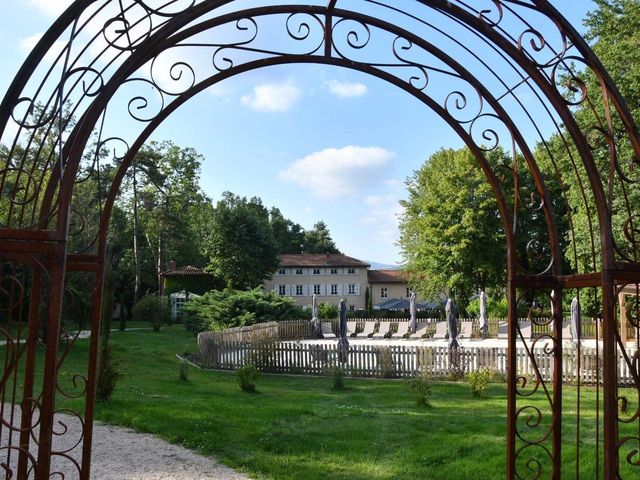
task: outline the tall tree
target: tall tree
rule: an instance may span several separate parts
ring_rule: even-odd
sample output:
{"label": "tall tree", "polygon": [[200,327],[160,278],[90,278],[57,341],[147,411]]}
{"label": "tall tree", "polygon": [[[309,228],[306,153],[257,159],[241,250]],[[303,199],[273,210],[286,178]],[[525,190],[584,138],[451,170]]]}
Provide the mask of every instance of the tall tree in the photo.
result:
{"label": "tall tree", "polygon": [[472,293],[478,290],[501,285],[505,277],[505,265],[506,251],[504,234],[497,204],[491,188],[471,153],[467,149],[457,150],[439,150],[407,181],[408,199],[401,202],[404,212],[400,224],[400,244],[412,282],[423,295],[434,298],[445,290],[454,291],[462,308]]}
{"label": "tall tree", "polygon": [[304,229],[298,224],[284,217],[278,208],[272,207],[269,212],[270,222],[270,226],[274,239],[278,253],[293,254],[301,253],[304,246],[305,236]]}
{"label": "tall tree", "polygon": [[210,260],[210,268],[214,274],[225,280],[230,287],[237,289],[253,288],[262,284],[263,280],[271,277],[278,265],[276,246],[269,223],[269,214],[259,198],[240,197],[230,192],[224,192],[223,197],[214,208],[208,237],[205,244],[205,250]]}
{"label": "tall tree", "polygon": [[334,253],[336,254],[341,253],[337,248],[331,236],[327,226],[323,221],[320,221],[315,224],[313,229],[305,232],[304,241],[304,253]]}

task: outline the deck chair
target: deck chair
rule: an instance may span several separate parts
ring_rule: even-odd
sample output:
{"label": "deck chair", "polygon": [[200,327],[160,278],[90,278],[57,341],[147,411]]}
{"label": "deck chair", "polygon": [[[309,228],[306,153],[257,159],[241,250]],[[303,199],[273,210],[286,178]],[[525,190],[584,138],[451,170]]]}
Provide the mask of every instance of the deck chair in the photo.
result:
{"label": "deck chair", "polygon": [[398,325],[397,331],[390,336],[390,338],[403,338],[408,332],[409,322],[407,321],[403,321],[405,322],[399,322]]}
{"label": "deck chair", "polygon": [[364,328],[362,332],[356,334],[355,336],[358,338],[366,338],[370,337],[373,333],[375,328],[376,322],[372,321],[367,321],[369,322],[364,322]]}
{"label": "deck chair", "polygon": [[391,322],[380,322],[379,324],[379,328],[378,332],[373,334],[371,338],[384,338],[388,333],[390,328]]}
{"label": "deck chair", "polygon": [[419,322],[416,327],[416,332],[411,334],[408,338],[411,339],[420,339],[424,337],[425,336],[428,329],[429,323],[427,322]]}
{"label": "deck chair", "polygon": [[336,338],[336,335],[333,333],[332,326],[331,322],[321,322],[321,331],[324,339],[331,338]]}
{"label": "deck chair", "polygon": [[473,326],[473,322],[471,321],[465,321],[461,322],[461,330],[458,336],[458,338],[463,338],[467,339],[471,338],[472,334]]}
{"label": "deck chair", "polygon": [[447,328],[447,323],[446,321],[436,322],[436,331],[433,336],[434,339],[444,339],[446,338],[448,333]]}
{"label": "deck chair", "polygon": [[563,321],[562,326],[562,339],[565,340],[572,340],[571,327],[571,322],[569,321]]}
{"label": "deck chair", "polygon": [[498,339],[507,339],[508,337],[508,324],[507,322],[503,322],[498,325]]}
{"label": "deck chair", "polygon": [[[532,336],[532,326],[530,321],[526,321],[524,322],[520,322],[519,327],[520,327],[520,331],[524,340],[531,340]],[[520,338],[519,336],[518,334],[518,338]]]}
{"label": "deck chair", "polygon": [[356,335],[356,328],[357,322],[355,321],[347,321],[347,323],[346,327],[347,331],[346,333],[348,337],[350,336],[352,337]]}

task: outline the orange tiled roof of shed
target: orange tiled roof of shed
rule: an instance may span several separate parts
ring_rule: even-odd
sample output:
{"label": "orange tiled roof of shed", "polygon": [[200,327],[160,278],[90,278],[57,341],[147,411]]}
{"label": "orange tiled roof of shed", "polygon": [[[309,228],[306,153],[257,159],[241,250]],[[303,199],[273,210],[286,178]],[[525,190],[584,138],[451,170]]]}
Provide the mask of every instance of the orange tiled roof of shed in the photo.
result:
{"label": "orange tiled roof of shed", "polygon": [[175,269],[163,272],[162,275],[166,277],[183,276],[210,276],[211,274],[199,268],[193,266],[187,265],[188,266],[183,266]]}
{"label": "orange tiled roof of shed", "polygon": [[356,267],[369,268],[369,264],[343,254],[281,254],[279,257],[280,267]]}

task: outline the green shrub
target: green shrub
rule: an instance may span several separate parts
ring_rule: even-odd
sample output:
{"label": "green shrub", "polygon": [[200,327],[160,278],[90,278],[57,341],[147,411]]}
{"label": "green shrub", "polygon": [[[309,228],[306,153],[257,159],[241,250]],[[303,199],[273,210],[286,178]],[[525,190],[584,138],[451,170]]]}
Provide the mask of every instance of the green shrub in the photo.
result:
{"label": "green shrub", "polygon": [[423,370],[411,378],[407,382],[416,397],[416,402],[418,406],[430,406],[430,399],[432,391],[431,384],[431,375],[425,370]]}
{"label": "green shrub", "polygon": [[344,381],[345,372],[343,368],[339,365],[334,366],[327,369],[327,375],[332,381],[332,386],[333,390],[342,390],[345,388]]}
{"label": "green shrub", "polygon": [[179,376],[179,380],[185,382],[189,380],[188,378],[188,374],[189,370],[188,363],[184,361],[180,361]]}
{"label": "green shrub", "polygon": [[272,321],[278,321],[304,318],[305,316],[300,307],[296,306],[291,298],[280,296],[272,292],[263,292],[258,288],[250,290],[236,290],[227,288],[223,290],[213,290],[200,297],[193,298],[182,307],[183,319],[186,328],[196,334],[206,330],[221,330],[234,327],[245,326]]}
{"label": "green shrub", "polygon": [[378,347],[376,352],[377,356],[378,367],[380,370],[383,377],[388,378],[393,378],[395,375],[395,366],[392,352],[390,347]]}
{"label": "green shrub", "polygon": [[[487,318],[506,318],[508,314],[508,303],[506,298],[503,294],[496,297],[489,296],[487,300]],[[479,298],[476,298],[468,304],[466,310],[469,316],[476,318],[478,318],[480,314],[480,302]]]}
{"label": "green shrub", "polygon": [[489,382],[490,377],[491,373],[488,369],[484,368],[479,369],[468,373],[467,376],[467,381],[469,384],[472,396],[477,397],[481,396],[483,392],[486,388]]}
{"label": "green shrub", "polygon": [[96,396],[99,401],[109,401],[115,389],[117,381],[121,378],[122,374],[118,369],[117,365],[111,357],[111,350],[109,344],[108,346],[103,347],[101,352],[102,358],[100,366],[100,370],[96,390]]}
{"label": "green shrub", "polygon": [[170,308],[165,300],[155,295],[147,295],[135,304],[132,310],[133,318],[135,321],[150,322],[155,332],[160,331],[162,324],[167,324],[170,320]]}
{"label": "green shrub", "polygon": [[324,320],[330,320],[338,318],[338,305],[336,304],[321,303],[319,306],[319,317]]}
{"label": "green shrub", "polygon": [[236,370],[236,374],[240,388],[246,392],[256,392],[256,387],[255,382],[260,379],[261,373],[255,366],[248,364]]}

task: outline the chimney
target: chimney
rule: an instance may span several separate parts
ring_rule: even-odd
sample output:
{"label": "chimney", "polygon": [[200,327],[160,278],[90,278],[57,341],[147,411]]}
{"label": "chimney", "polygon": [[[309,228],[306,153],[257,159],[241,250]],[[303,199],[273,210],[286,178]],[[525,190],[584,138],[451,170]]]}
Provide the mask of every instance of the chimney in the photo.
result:
{"label": "chimney", "polygon": [[177,269],[176,262],[173,260],[172,259],[169,263],[169,267],[168,269],[169,271],[173,271]]}

